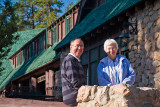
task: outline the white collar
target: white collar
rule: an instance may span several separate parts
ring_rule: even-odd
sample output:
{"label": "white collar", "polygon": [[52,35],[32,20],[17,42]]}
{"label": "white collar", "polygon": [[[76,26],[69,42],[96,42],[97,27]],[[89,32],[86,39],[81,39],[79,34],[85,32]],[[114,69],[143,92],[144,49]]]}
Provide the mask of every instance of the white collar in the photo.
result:
{"label": "white collar", "polygon": [[80,59],[73,54],[72,53],[68,53],[74,57],[80,62]]}

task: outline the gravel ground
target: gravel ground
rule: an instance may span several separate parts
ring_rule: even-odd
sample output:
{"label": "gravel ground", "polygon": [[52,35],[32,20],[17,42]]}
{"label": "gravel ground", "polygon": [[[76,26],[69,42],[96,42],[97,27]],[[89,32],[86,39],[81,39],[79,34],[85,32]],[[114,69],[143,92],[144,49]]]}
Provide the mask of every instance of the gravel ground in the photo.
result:
{"label": "gravel ground", "polygon": [[47,101],[33,100],[26,99],[14,98],[0,98],[0,107],[67,107],[63,102],[59,102]]}

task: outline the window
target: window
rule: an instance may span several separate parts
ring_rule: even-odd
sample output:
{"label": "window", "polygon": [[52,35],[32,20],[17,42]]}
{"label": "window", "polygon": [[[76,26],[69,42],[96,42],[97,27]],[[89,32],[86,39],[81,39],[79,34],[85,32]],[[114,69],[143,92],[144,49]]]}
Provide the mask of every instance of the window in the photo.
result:
{"label": "window", "polygon": [[62,21],[61,26],[61,32],[62,30],[61,34],[63,35],[61,35],[62,39],[61,40],[65,37],[65,25],[64,21]]}
{"label": "window", "polygon": [[38,54],[37,53],[37,41],[35,39],[34,44],[34,55]]}
{"label": "window", "polygon": [[30,49],[28,45],[27,50],[27,61],[30,57]]}
{"label": "window", "polygon": [[32,42],[29,47],[30,47],[30,57],[32,58],[34,54],[34,43]]}
{"label": "window", "polygon": [[15,69],[17,66],[17,56],[16,54],[14,59],[16,60],[14,60],[15,62],[14,61],[15,65]]}
{"label": "window", "polygon": [[40,36],[40,40],[39,43],[40,41],[39,45],[41,45],[39,47],[41,48],[39,49],[41,53],[44,49],[44,36],[42,36],[44,35]]}
{"label": "window", "polygon": [[89,58],[88,57],[88,51],[87,51],[83,53],[81,57],[81,63],[83,66],[85,76],[86,78],[86,82],[88,86],[89,84],[89,76],[88,63]]}
{"label": "window", "polygon": [[72,28],[72,15],[68,15],[65,20],[65,34],[67,35],[70,31]]}
{"label": "window", "polygon": [[13,56],[12,61],[13,67],[15,63],[15,61],[14,63],[15,58]]}
{"label": "window", "polygon": [[90,85],[98,85],[98,80],[97,73],[98,61],[95,61],[90,63],[91,73],[90,72],[91,76],[91,80]]}
{"label": "window", "polygon": [[21,65],[20,64],[20,53],[18,53],[17,58],[17,66]]}
{"label": "window", "polygon": [[22,54],[22,61],[25,62],[25,54],[26,52],[25,51],[27,50],[23,49]]}
{"label": "window", "polygon": [[23,58],[22,53],[24,51],[21,51],[20,54],[20,66],[23,62]]}
{"label": "window", "polygon": [[52,31],[50,30],[48,30],[47,35],[47,40],[48,46],[52,45],[53,41],[52,40]]}
{"label": "window", "polygon": [[34,43],[34,55],[38,55],[40,47],[39,44],[40,41],[39,38],[35,40]]}
{"label": "window", "polygon": [[100,60],[105,57],[107,56],[107,55],[104,50],[103,45],[104,44],[99,44],[93,48],[90,49],[84,52],[81,57],[81,63],[82,63],[87,81],[88,84],[86,85],[98,85],[97,69],[99,63],[99,59]]}
{"label": "window", "polygon": [[58,24],[58,41],[61,41],[61,37],[62,39],[61,34],[61,26],[62,25]]}
{"label": "window", "polygon": [[52,30],[52,38],[53,44],[57,42],[57,27],[54,27]]}
{"label": "window", "polygon": [[67,32],[69,32],[70,31],[72,27],[71,22],[71,17],[68,17],[67,22]]}
{"label": "window", "polygon": [[100,45],[100,59],[101,59],[107,56],[106,52],[104,50],[104,46],[102,45]]}
{"label": "window", "polygon": [[25,61],[27,61],[29,59],[30,55],[30,53],[29,46],[28,46],[24,49],[24,53]]}
{"label": "window", "polygon": [[42,35],[37,39],[33,42],[32,42],[17,54],[14,56],[13,56],[11,60],[13,65],[15,68],[20,65],[24,62],[28,60],[34,56],[35,55],[37,55],[41,52],[46,48],[46,36],[44,32],[43,34],[45,35]]}
{"label": "window", "polygon": [[90,62],[89,60],[90,66],[90,74],[91,78],[90,76],[91,80],[90,78],[91,81],[90,84],[93,85],[97,85],[98,84],[97,75],[98,59],[98,47],[96,48],[94,48],[90,50]]}
{"label": "window", "polygon": [[38,38],[37,41],[37,54],[39,54],[40,46],[40,38]]}
{"label": "window", "polygon": [[46,50],[47,46],[46,47],[47,40],[46,42],[47,38],[46,40],[47,37],[45,36],[47,36],[44,32],[44,47]]}
{"label": "window", "polygon": [[98,83],[97,77],[97,73],[98,59],[99,59],[98,56],[99,56],[98,53],[98,49],[99,51],[98,47],[94,48],[93,48],[89,50],[84,52],[81,57],[81,62],[83,66],[85,74],[87,81],[88,84],[86,85],[97,85]]}

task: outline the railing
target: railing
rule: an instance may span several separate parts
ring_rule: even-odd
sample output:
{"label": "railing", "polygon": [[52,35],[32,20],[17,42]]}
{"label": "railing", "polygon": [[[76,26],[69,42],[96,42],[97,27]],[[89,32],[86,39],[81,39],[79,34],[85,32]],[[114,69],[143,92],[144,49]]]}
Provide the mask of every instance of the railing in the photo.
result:
{"label": "railing", "polygon": [[[54,99],[53,97],[54,101],[62,101],[62,87],[55,86],[53,87],[47,87],[46,92],[47,90],[47,94],[50,90],[53,90],[53,95]],[[48,97],[49,97],[49,96],[48,95]]]}
{"label": "railing", "polygon": [[45,90],[48,92],[49,90],[53,90],[54,93],[53,96],[49,95],[42,95],[41,92],[37,92],[33,91],[30,90],[30,87],[26,86],[22,86],[20,87],[15,87],[14,90],[10,91],[6,91],[5,94],[6,97],[20,98],[31,99],[50,101],[62,101],[62,93],[61,95],[62,91],[62,88],[60,87],[54,86],[56,87],[49,87]]}

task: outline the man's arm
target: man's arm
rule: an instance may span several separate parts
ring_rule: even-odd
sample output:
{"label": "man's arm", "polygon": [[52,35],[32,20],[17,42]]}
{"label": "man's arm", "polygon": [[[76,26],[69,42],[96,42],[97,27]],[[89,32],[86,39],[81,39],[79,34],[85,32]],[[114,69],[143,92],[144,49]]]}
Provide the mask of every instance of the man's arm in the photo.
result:
{"label": "man's arm", "polygon": [[71,60],[68,60],[66,63],[66,74],[72,86],[72,87],[76,88],[80,88],[78,87],[82,86],[82,82],[80,81],[79,76],[78,67],[75,65],[78,65],[74,63],[77,63]]}

